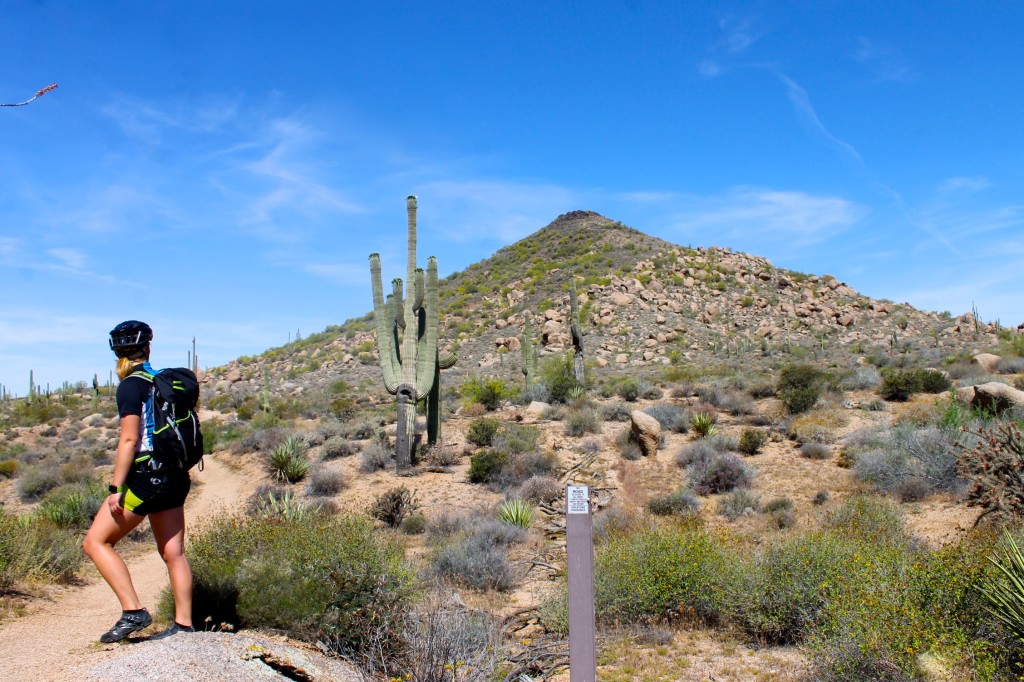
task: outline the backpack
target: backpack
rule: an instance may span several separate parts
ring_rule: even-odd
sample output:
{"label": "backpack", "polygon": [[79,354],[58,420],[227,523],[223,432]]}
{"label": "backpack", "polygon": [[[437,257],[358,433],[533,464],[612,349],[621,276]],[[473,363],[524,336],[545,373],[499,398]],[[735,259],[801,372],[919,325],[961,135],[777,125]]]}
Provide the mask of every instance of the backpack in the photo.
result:
{"label": "backpack", "polygon": [[188,470],[198,464],[201,471],[204,445],[198,417],[195,412],[199,396],[199,385],[195,374],[187,368],[166,368],[153,375],[143,372],[136,372],[131,375],[151,381],[153,385],[152,400],[154,421],[151,458],[153,469],[176,468]]}

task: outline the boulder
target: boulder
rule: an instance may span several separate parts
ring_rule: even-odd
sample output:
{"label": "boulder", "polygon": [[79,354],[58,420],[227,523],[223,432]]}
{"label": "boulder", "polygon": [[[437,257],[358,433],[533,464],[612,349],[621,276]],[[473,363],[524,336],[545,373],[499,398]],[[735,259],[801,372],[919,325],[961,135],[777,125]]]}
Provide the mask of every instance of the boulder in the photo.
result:
{"label": "boulder", "polygon": [[976,364],[989,374],[996,374],[1002,357],[989,353],[981,353],[974,356],[971,361],[971,364]]}
{"label": "boulder", "polygon": [[620,292],[615,292],[610,298],[610,302],[617,307],[625,307],[631,305],[635,299],[632,295]]}
{"label": "boulder", "polygon": [[958,399],[972,406],[977,406],[997,412],[1001,412],[1012,407],[1024,407],[1024,392],[1001,382],[990,382],[958,389],[957,394]]}
{"label": "boulder", "polygon": [[661,431],[660,423],[653,417],[639,410],[635,410],[630,413],[631,421],[631,430],[639,445],[643,456],[652,456],[656,455]]}

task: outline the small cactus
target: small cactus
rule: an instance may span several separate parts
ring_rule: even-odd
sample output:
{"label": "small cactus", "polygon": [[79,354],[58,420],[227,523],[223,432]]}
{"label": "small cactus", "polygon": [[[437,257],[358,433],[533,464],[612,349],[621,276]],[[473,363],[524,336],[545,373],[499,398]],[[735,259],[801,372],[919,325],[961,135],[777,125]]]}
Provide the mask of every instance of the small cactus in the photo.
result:
{"label": "small cactus", "polygon": [[577,292],[574,278],[570,280],[570,327],[574,351],[574,357],[573,366],[576,382],[581,386],[586,386],[585,375],[583,336],[580,326],[579,317],[579,312],[577,302]]}
{"label": "small cactus", "polygon": [[529,310],[524,313],[524,324],[523,331],[520,337],[521,344],[522,364],[522,372],[525,376],[526,388],[528,395],[533,387],[537,372],[537,350],[533,343],[531,320]]}

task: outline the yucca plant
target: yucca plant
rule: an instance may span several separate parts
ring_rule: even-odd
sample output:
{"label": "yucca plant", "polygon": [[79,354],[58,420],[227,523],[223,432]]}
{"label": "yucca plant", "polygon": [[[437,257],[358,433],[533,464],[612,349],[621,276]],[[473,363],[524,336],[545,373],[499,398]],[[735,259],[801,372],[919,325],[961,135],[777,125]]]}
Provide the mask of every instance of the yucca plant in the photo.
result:
{"label": "yucca plant", "polygon": [[992,557],[988,557],[999,573],[982,584],[980,589],[987,602],[984,606],[987,611],[1006,626],[1015,637],[1024,643],[1024,557],[1009,532],[1004,531],[1008,547],[1002,560]]}
{"label": "yucca plant", "polygon": [[697,436],[701,438],[707,438],[716,434],[717,430],[714,416],[708,412],[701,411],[691,415],[690,420],[692,429]]}
{"label": "yucca plant", "polygon": [[259,517],[280,517],[289,521],[298,521],[305,517],[307,510],[305,503],[300,499],[294,496],[290,490],[279,496],[272,493],[268,493],[260,497],[256,505],[256,512]]}
{"label": "yucca plant", "polygon": [[269,467],[273,476],[284,482],[293,483],[303,479],[309,471],[309,464],[305,457],[304,449],[301,441],[298,437],[292,436],[272,450],[270,454]]}
{"label": "yucca plant", "polygon": [[499,516],[500,520],[511,525],[526,529],[530,527],[533,515],[533,508],[530,503],[522,499],[516,498],[503,502],[499,509]]}

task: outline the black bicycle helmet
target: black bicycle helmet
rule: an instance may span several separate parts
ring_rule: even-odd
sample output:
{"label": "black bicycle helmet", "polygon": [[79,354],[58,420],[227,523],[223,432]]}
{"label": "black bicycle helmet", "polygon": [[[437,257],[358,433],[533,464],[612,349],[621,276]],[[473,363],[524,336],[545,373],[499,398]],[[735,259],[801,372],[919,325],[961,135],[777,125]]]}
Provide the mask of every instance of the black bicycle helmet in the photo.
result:
{"label": "black bicycle helmet", "polygon": [[110,333],[109,345],[112,351],[120,357],[127,356],[140,349],[153,338],[153,331],[146,323],[134,320],[128,320],[117,325]]}

